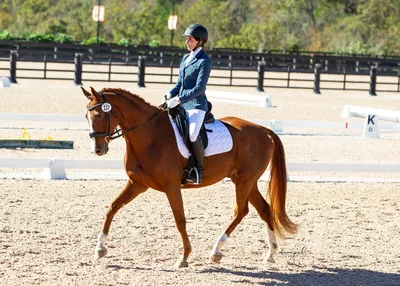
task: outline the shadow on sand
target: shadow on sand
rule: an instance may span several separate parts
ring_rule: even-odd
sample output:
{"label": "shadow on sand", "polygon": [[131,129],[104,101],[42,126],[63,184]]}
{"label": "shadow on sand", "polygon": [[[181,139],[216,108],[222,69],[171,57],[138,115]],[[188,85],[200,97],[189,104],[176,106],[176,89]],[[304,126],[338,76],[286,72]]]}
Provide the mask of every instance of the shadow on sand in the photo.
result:
{"label": "shadow on sand", "polygon": [[333,285],[394,285],[400,285],[400,274],[379,272],[362,269],[348,269],[332,268],[316,267],[312,270],[308,270],[298,273],[289,274],[270,271],[260,271],[256,272],[252,270],[247,271],[246,269],[237,271],[220,267],[214,267],[201,272],[206,273],[226,273],[238,276],[239,279],[232,280],[233,283],[237,284],[241,283],[246,284],[250,282],[247,278],[256,278],[260,279],[255,284],[252,280],[252,285],[277,285],[281,284],[298,285],[322,285],[326,286]]}

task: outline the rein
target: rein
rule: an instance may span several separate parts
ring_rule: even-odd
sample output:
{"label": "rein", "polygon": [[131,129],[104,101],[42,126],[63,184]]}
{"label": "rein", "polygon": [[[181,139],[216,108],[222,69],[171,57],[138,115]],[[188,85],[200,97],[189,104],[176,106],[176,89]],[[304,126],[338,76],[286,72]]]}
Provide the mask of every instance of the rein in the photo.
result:
{"label": "rein", "polygon": [[153,114],[150,118],[143,123],[135,127],[129,129],[125,131],[123,131],[120,129],[115,128],[115,129],[111,134],[110,129],[110,110],[117,119],[119,124],[120,121],[119,118],[116,114],[112,109],[110,104],[106,101],[104,94],[101,92],[97,92],[102,96],[103,102],[96,104],[95,105],[91,107],[87,107],[87,111],[90,111],[99,106],[101,106],[102,111],[106,114],[106,116],[107,132],[89,132],[89,134],[90,138],[97,137],[105,136],[105,139],[104,139],[107,143],[113,140],[126,135],[128,133],[129,133],[146,125],[159,114],[162,110],[159,110]]}

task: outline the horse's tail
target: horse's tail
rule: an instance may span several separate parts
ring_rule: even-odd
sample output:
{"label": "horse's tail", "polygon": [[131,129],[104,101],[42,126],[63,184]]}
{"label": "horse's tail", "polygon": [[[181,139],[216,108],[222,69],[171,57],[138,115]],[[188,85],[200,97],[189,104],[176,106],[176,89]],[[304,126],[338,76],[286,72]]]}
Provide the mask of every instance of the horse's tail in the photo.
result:
{"label": "horse's tail", "polygon": [[269,195],[272,220],[272,225],[278,237],[284,238],[286,233],[291,234],[297,233],[298,226],[288,218],[285,208],[287,188],[287,174],[284,148],[280,139],[272,130],[265,128],[268,132],[268,134],[272,140],[274,145],[274,150],[270,166],[270,179],[268,187],[267,196]]}

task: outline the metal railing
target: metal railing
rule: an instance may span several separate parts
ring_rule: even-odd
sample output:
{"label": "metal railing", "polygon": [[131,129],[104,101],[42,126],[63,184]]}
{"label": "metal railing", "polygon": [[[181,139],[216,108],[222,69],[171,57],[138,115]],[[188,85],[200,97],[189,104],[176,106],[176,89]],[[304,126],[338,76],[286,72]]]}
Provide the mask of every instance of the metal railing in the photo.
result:
{"label": "metal railing", "polygon": [[[219,86],[256,87],[260,92],[266,88],[292,88],[313,89],[315,93],[320,93],[321,89],[342,90],[368,90],[372,96],[378,91],[400,92],[400,58],[349,56],[336,56],[329,54],[309,54],[287,53],[283,54],[269,53],[256,53],[212,50],[207,52],[212,61],[213,70],[221,71],[218,75],[212,73],[210,79],[215,79],[209,85]],[[9,61],[10,65],[9,69],[0,66],[0,72],[9,70],[11,82],[17,82],[17,78],[26,79],[72,80],[77,84],[84,81],[131,82],[143,87],[146,83],[171,83],[178,76],[177,71],[182,57],[187,51],[174,48],[127,47],[94,45],[94,46],[29,43],[14,43],[14,50],[6,50],[0,40],[0,62]],[[49,63],[67,63],[74,64],[74,69],[56,69],[47,67]],[[17,67],[17,62],[28,62],[43,63],[43,67],[35,68]],[[162,67],[166,73],[146,71],[146,67]],[[351,75],[369,76],[369,82],[363,79],[352,80]],[[115,71],[113,67],[133,67],[132,71]],[[146,76],[156,76],[165,80],[144,81]],[[103,71],[94,71],[82,67],[102,66]],[[292,75],[313,74],[313,78],[297,78]],[[325,75],[340,75],[342,79],[324,79]],[[17,71],[34,73],[35,75],[17,75]],[[386,77],[396,77],[397,81],[385,81]],[[63,77],[48,74],[64,73]],[[247,72],[247,76],[236,75],[241,72]],[[351,86],[356,84],[362,84],[363,88]],[[3,56],[8,52],[9,60]],[[101,79],[97,75],[106,75]],[[279,76],[272,77],[277,72]],[[381,88],[376,90],[377,85]]]}

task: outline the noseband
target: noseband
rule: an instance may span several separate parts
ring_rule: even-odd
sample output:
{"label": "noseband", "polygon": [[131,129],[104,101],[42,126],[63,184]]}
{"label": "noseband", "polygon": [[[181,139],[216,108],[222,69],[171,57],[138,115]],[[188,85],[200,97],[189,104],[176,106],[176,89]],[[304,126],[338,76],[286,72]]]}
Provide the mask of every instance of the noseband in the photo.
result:
{"label": "noseband", "polygon": [[106,123],[107,127],[106,128],[107,132],[89,132],[89,134],[90,138],[97,137],[105,137],[105,139],[104,139],[107,143],[122,136],[124,136],[128,133],[146,125],[159,114],[161,110],[159,110],[154,114],[145,122],[135,127],[123,132],[119,129],[115,128],[115,129],[111,134],[110,125],[110,111],[117,119],[119,124],[120,120],[116,113],[112,110],[111,106],[112,105],[107,102],[103,93],[101,92],[97,92],[102,96],[103,102],[99,103],[96,104],[91,107],[87,107],[87,111],[90,111],[99,106],[101,106],[102,111],[105,113],[106,117]]}

